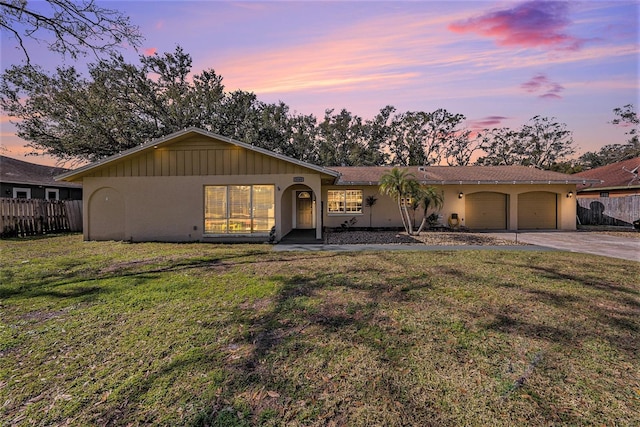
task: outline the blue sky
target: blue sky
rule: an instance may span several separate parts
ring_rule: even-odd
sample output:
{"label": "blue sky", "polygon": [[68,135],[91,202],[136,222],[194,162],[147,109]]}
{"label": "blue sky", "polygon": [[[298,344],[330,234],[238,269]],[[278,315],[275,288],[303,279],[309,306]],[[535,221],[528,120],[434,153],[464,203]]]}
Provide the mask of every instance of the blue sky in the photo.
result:
{"label": "blue sky", "polygon": [[[631,103],[638,105],[639,3],[618,1],[550,2],[481,1],[345,2],[311,2],[133,1],[97,2],[102,6],[123,11],[146,37],[139,52],[125,48],[124,53],[134,61],[137,55],[173,51],[178,44],[193,57],[193,72],[211,68],[224,78],[225,89],[254,91],[263,102],[284,101],[293,111],[322,117],[326,108],[347,109],[367,120],[386,105],[394,105],[398,111],[432,111],[439,108],[466,115],[468,128],[520,126],[536,115],[555,117],[572,129],[579,152],[596,150],[606,144],[626,142],[625,131],[610,124],[613,109]],[[14,134],[6,116],[0,120],[5,155],[20,158],[29,150]],[[43,47],[30,43],[35,62],[52,71],[56,66],[75,62],[45,51]],[[2,69],[23,60],[12,39],[2,33]],[[29,158],[29,162],[52,163],[50,158]]]}

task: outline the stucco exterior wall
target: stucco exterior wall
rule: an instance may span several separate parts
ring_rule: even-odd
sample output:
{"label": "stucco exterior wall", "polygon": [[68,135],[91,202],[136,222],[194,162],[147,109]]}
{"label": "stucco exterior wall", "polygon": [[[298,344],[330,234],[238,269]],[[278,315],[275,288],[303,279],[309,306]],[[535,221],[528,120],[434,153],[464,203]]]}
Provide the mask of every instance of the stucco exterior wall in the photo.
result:
{"label": "stucco exterior wall", "polygon": [[[576,230],[576,186],[571,184],[472,184],[462,185],[440,185],[435,187],[444,192],[444,206],[439,213],[442,218],[442,224],[447,226],[447,221],[452,213],[457,213],[460,220],[460,225],[465,226],[466,209],[465,196],[469,194],[480,192],[497,192],[507,195],[507,230],[518,230],[518,194],[541,191],[555,193],[557,204],[557,228],[561,230]],[[339,227],[344,222],[355,217],[357,221],[353,227],[402,227],[402,223],[399,215],[396,201],[387,196],[380,193],[378,186],[327,186],[322,189],[323,200],[327,200],[327,190],[332,189],[363,189],[363,208],[361,214],[329,214],[325,205],[323,214],[324,218],[324,225],[328,227]],[[375,195],[378,199],[373,208],[367,207],[364,201],[369,195]],[[422,217],[420,212],[417,212],[416,225],[420,223]],[[369,214],[372,208],[372,219],[369,224]],[[572,197],[566,196],[572,191]],[[463,197],[458,198],[461,192]]]}
{"label": "stucco exterior wall", "polygon": [[[200,241],[221,241],[226,240],[223,236],[209,237],[204,234],[204,187],[208,185],[231,185],[270,184],[275,186],[276,239],[279,239],[291,229],[290,207],[291,203],[291,193],[288,189],[295,184],[293,179],[304,180],[306,186],[315,191],[320,192],[320,176],[316,174],[275,174],[273,175],[207,176],[137,177],[85,177],[83,181],[85,195],[84,202],[84,239],[89,240],[106,240],[121,236],[123,240],[138,241],[164,241],[177,242]],[[113,215],[120,208],[111,206],[119,196],[122,201],[124,214]],[[265,236],[243,236],[242,240],[252,240],[265,241]],[[229,235],[227,240],[239,240],[237,236]]]}

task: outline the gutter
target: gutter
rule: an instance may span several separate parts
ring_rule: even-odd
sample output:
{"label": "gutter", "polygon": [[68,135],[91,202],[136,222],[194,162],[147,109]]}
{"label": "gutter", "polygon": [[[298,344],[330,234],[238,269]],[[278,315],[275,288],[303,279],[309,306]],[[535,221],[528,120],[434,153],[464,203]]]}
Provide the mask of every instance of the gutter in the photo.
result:
{"label": "gutter", "polygon": [[636,185],[632,185],[634,186],[621,186],[599,187],[589,187],[576,190],[579,192],[594,192],[612,190],[635,190],[640,191],[640,186]]}
{"label": "gutter", "polygon": [[[421,184],[444,185],[489,185],[487,184],[496,185],[540,184],[545,184],[549,185],[562,184],[566,185],[571,184],[584,184],[585,180],[545,180],[541,181],[535,180],[516,180],[510,181],[488,180],[438,180],[440,181],[432,180],[418,180]],[[379,185],[379,182],[363,181],[338,181],[335,185]],[[599,180],[586,180],[586,182],[593,183],[599,183]]]}

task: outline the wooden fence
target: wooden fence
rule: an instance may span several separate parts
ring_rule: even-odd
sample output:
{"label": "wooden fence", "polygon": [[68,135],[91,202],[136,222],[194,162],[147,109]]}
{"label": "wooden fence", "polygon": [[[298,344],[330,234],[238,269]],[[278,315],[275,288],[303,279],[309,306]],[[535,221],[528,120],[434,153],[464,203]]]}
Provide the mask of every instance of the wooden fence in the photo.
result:
{"label": "wooden fence", "polygon": [[0,198],[0,227],[1,237],[19,237],[64,232],[77,232],[82,231],[82,201],[78,200],[64,201],[50,201],[39,199],[24,199]]}
{"label": "wooden fence", "polygon": [[605,198],[600,197],[588,198],[577,198],[578,205],[577,210],[578,217],[580,224],[587,225],[602,225],[625,226],[631,226],[633,221],[640,219],[640,195],[633,195],[629,196]]}

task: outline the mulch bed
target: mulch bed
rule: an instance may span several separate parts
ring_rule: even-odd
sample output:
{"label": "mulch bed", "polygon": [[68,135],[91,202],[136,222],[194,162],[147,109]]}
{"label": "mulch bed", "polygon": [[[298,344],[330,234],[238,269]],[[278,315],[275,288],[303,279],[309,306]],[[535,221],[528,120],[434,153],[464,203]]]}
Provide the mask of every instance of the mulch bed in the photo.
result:
{"label": "mulch bed", "polygon": [[461,245],[504,245],[509,246],[525,244],[506,239],[500,239],[477,233],[426,231],[417,236],[409,236],[406,232],[388,231],[347,231],[327,232],[326,239],[326,244],[400,244],[456,246]]}

